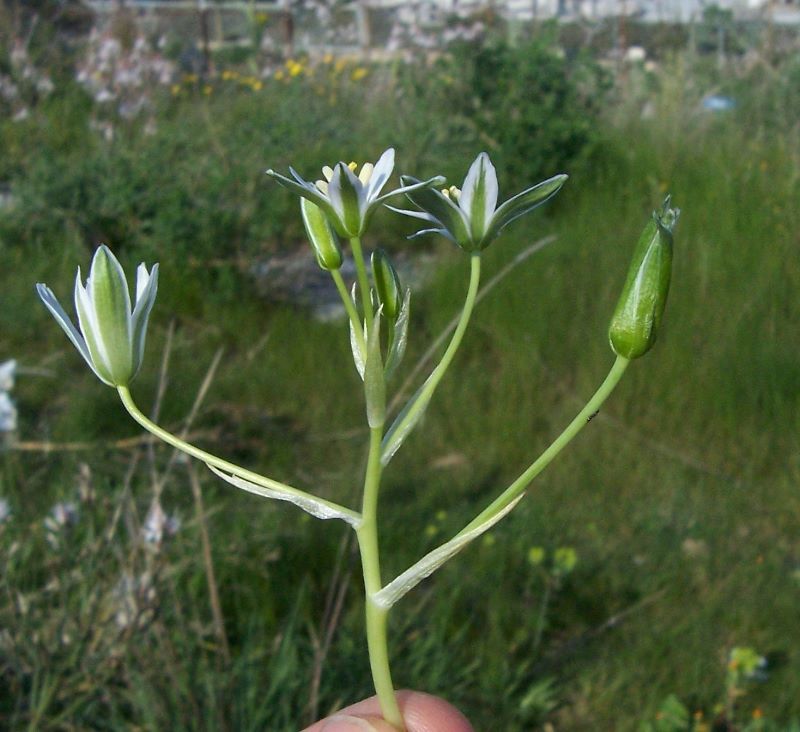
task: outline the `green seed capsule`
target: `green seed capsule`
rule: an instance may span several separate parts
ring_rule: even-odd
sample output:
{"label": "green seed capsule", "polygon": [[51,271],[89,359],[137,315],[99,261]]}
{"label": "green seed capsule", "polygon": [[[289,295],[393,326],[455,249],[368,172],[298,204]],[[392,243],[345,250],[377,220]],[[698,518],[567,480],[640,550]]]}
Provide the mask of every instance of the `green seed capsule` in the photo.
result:
{"label": "green seed capsule", "polygon": [[321,268],[330,271],[339,269],[342,264],[342,251],[335,233],[321,208],[305,198],[301,198],[301,212],[304,225],[308,238],[314,250],[317,261]]}
{"label": "green seed capsule", "polygon": [[399,278],[385,251],[378,249],[372,255],[371,262],[376,291],[380,302],[383,306],[383,311],[388,319],[394,321],[397,317],[402,306],[402,290]]}
{"label": "green seed capsule", "polygon": [[667,297],[670,283],[673,243],[672,232],[681,211],[670,207],[670,197],[667,196],[660,211],[655,211],[652,218],[646,226],[635,249],[624,287],[610,324],[609,333],[610,344],[616,354],[628,359],[638,358],[650,350],[656,339]]}

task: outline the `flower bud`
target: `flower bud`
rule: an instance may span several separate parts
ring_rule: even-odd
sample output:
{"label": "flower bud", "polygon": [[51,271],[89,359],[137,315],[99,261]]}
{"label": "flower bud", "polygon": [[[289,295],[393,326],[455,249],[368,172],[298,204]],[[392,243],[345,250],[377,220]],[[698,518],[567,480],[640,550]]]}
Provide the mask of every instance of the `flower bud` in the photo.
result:
{"label": "flower bud", "polygon": [[307,199],[301,197],[301,213],[306,233],[315,253],[318,264],[324,270],[338,270],[342,264],[342,252],[336,235],[322,209]]}
{"label": "flower bud", "polygon": [[379,300],[383,307],[383,312],[390,321],[396,320],[403,304],[403,298],[401,285],[399,277],[388,256],[384,250],[378,249],[372,255],[371,261],[373,276]]}
{"label": "flower bud", "polygon": [[617,355],[632,360],[643,355],[652,347],[656,339],[666,301],[670,283],[673,242],[672,232],[681,211],[670,207],[670,197],[667,196],[660,211],[655,211],[652,218],[646,226],[635,249],[624,287],[611,321],[609,335],[611,347]]}
{"label": "flower bud", "polygon": [[133,308],[124,271],[112,252],[104,244],[96,250],[85,286],[81,283],[81,274],[79,268],[75,284],[75,302],[80,327],[80,331],[75,327],[49,288],[41,283],[37,285],[38,294],[48,309],[98,377],[109,386],[127,386],[137,373],[142,362],[148,321],[157,291],[158,269],[157,263],[149,273],[144,264],[140,264],[136,273],[135,301]]}

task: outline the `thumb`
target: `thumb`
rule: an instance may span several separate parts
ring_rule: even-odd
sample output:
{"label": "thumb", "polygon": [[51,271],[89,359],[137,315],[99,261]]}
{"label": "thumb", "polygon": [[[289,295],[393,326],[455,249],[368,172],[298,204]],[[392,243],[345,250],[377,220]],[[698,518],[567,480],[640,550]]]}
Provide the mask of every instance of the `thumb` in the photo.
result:
{"label": "thumb", "polygon": [[[463,715],[454,707],[442,699],[418,691],[398,691],[397,696],[408,732],[474,732],[473,728]],[[375,696],[350,706],[308,728],[303,732],[398,732],[395,728],[381,718],[379,702]]]}
{"label": "thumb", "polygon": [[328,719],[322,727],[320,732],[397,732],[396,728],[391,725],[386,721],[376,717],[358,717],[347,714],[338,714]]}

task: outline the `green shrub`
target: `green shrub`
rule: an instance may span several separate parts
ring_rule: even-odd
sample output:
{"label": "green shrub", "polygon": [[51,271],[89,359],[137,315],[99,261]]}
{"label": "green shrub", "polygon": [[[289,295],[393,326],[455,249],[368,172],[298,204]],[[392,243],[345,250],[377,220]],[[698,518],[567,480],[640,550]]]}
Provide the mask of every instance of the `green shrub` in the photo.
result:
{"label": "green shrub", "polygon": [[502,40],[477,47],[461,45],[445,63],[453,79],[444,98],[443,112],[449,108],[464,121],[469,141],[474,146],[487,149],[515,183],[567,170],[583,159],[598,139],[598,125],[610,79],[598,64],[585,55],[567,57],[556,43],[555,36],[547,31],[515,47]]}

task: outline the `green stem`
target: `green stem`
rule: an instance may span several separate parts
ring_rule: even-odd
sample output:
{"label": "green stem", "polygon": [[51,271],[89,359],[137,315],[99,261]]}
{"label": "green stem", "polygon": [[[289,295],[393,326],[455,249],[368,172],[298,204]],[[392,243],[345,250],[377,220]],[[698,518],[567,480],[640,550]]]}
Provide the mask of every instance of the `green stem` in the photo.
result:
{"label": "green stem", "polygon": [[366,354],[366,343],[362,323],[355,306],[348,291],[341,274],[338,270],[332,270],[331,274],[348,316],[353,327],[362,353]]}
{"label": "green stem", "polygon": [[151,420],[138,409],[127,387],[118,386],[117,390],[123,404],[133,419],[148,431],[166,443],[183,452],[221,470],[232,474],[263,487],[309,499],[315,502],[325,505],[338,512],[342,512],[356,521],[360,520],[357,514],[351,510],[333,502],[325,500],[283,483],[266,477],[236,465],[203,450],[166,431]]}
{"label": "green stem", "polygon": [[380,607],[373,601],[373,597],[382,588],[377,525],[377,507],[382,468],[380,459],[381,449],[382,426],[370,429],[370,446],[364,486],[361,523],[357,529],[364,579],[366,599],[366,630],[371,671],[383,718],[403,732],[405,726],[396,697],[389,667],[387,640],[387,621],[388,609]]}
{"label": "green stem", "polygon": [[351,247],[357,272],[358,286],[360,293],[364,315],[367,326],[367,332],[371,329],[373,318],[373,312],[370,288],[360,237],[352,237],[350,240]]}
{"label": "green stem", "polygon": [[385,443],[388,444],[391,436],[397,434],[402,434],[408,424],[412,424],[418,417],[419,411],[425,408],[452,361],[459,347],[473,311],[479,287],[480,280],[481,262],[479,254],[472,254],[471,259],[471,269],[469,286],[463,309],[451,340],[440,361],[433,370],[423,385],[416,393],[400,414],[389,430]]}
{"label": "green stem", "polygon": [[617,385],[630,361],[618,355],[606,378],[596,392],[569,425],[538,459],[534,462],[496,499],[456,535],[459,536],[476,527],[505,507],[525,490],[533,479],[546,468],[549,464],[578,433],[585,427]]}

